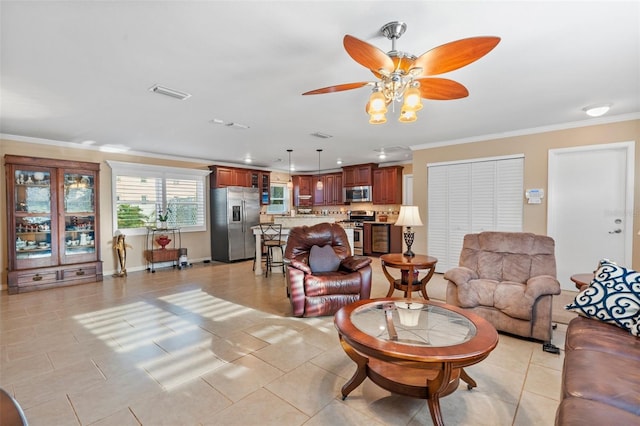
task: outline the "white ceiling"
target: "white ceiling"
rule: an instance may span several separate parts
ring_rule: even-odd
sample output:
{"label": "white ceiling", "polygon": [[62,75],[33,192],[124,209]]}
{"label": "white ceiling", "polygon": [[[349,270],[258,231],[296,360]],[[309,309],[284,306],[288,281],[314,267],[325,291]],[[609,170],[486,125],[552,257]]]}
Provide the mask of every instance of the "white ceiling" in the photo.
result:
{"label": "white ceiling", "polygon": [[[1,134],[77,143],[95,140],[95,146],[127,146],[131,151],[239,164],[249,155],[254,166],[286,170],[288,148],[298,171],[315,171],[318,167],[317,148],[323,148],[321,169],[335,169],[338,157],[346,164],[379,162],[376,150],[390,150],[387,161],[410,161],[412,148],[487,136],[518,133],[525,130],[597,122],[583,114],[583,106],[604,102],[614,103],[608,119],[638,118],[640,111],[640,2],[636,1],[467,1],[127,1],[1,1]],[[373,74],[350,58],[341,42],[347,33],[387,51],[392,43],[379,33],[379,27],[393,20],[405,21],[408,28],[395,47],[417,55],[448,41],[489,34],[503,38],[499,45],[485,57],[459,70],[443,75],[465,85],[471,94],[463,100],[427,101],[416,123],[400,124],[392,114],[385,125],[370,125],[364,109],[370,92],[367,87],[344,92],[302,97],[303,92],[336,84],[374,80]],[[193,94],[183,102],[148,91],[155,83]],[[237,129],[210,123],[214,119],[245,124],[249,129]],[[309,135],[317,131],[334,136],[328,140]]]}

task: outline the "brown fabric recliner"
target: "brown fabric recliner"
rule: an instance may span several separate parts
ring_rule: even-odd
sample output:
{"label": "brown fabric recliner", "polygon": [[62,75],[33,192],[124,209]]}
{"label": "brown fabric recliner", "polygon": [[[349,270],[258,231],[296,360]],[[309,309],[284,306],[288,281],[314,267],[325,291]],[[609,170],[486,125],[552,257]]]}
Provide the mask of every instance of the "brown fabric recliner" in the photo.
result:
{"label": "brown fabric recliner", "polygon": [[[370,298],[372,273],[371,259],[363,256],[352,256],[346,233],[339,224],[321,223],[316,225],[295,227],[290,230],[284,255],[287,268],[287,292],[291,302],[294,316],[305,317],[332,315],[344,306],[359,300]],[[313,272],[311,266],[309,258],[313,246],[323,247],[329,245],[339,260],[338,271],[318,272]]]}
{"label": "brown fabric recliner", "polygon": [[560,285],[556,278],[555,243],[551,237],[521,232],[480,232],[482,233],[465,235],[458,267],[450,269],[443,275],[447,282],[446,303],[471,310],[492,323],[497,330],[547,342],[551,342],[552,332],[552,295],[561,294]]}

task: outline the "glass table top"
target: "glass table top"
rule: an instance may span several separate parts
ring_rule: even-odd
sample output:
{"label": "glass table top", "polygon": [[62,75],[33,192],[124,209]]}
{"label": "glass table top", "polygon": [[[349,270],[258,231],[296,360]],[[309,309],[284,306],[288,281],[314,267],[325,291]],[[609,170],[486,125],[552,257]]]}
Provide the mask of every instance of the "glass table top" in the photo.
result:
{"label": "glass table top", "polygon": [[443,347],[461,344],[470,340],[475,336],[477,331],[475,325],[464,316],[442,307],[416,301],[405,300],[401,301],[381,301],[364,305],[354,310],[351,315],[351,321],[355,327],[364,333],[381,340],[414,346],[429,347]]}

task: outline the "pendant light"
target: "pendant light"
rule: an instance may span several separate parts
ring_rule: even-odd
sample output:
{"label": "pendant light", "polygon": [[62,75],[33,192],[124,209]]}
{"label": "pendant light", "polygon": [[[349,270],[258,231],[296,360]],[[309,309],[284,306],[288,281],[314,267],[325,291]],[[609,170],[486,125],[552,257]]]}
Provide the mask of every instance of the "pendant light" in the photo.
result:
{"label": "pendant light", "polygon": [[321,191],[322,189],[323,191],[323,183],[320,176],[320,158],[321,152],[324,150],[320,149],[317,149],[318,155],[318,180],[316,185],[316,189]]}
{"label": "pendant light", "polygon": [[292,189],[293,188],[293,184],[291,174],[291,154],[293,150],[291,149],[287,149],[289,160],[289,179],[287,183],[287,187],[288,189]]}

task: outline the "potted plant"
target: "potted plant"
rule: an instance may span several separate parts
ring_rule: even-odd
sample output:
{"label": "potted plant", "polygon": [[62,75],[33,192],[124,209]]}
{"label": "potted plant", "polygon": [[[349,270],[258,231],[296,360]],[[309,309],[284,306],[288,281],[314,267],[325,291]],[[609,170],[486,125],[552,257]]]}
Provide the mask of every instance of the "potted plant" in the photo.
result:
{"label": "potted plant", "polygon": [[172,209],[168,208],[165,210],[159,209],[158,212],[158,219],[160,223],[159,228],[160,229],[167,229],[167,222]]}

